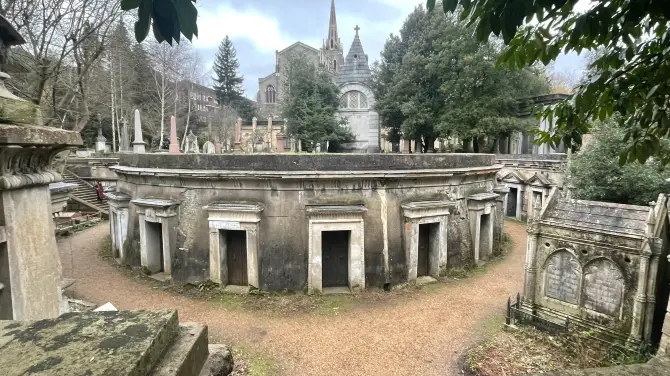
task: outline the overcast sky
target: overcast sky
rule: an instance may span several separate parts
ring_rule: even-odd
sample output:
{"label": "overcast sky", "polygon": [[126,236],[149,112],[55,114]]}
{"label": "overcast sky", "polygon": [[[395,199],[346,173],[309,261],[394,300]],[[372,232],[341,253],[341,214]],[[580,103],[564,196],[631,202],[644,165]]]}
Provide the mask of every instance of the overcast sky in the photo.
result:
{"label": "overcast sky", "polygon": [[[241,72],[245,77],[244,87],[246,96],[255,99],[258,88],[258,78],[264,77],[274,72],[275,50],[283,49],[296,41],[300,41],[318,49],[327,35],[331,0],[198,0],[199,15],[198,24],[200,37],[194,43],[200,52],[207,68],[210,69],[219,43],[228,34],[236,48]],[[343,44],[345,57],[353,39],[355,26],[360,25],[360,38],[364,49],[371,61],[378,60],[385,41],[390,33],[397,33],[406,17],[417,4],[425,4],[425,0],[335,0],[339,36]],[[555,69],[568,74],[579,74],[583,66],[583,59],[575,55],[570,55],[559,58]]]}

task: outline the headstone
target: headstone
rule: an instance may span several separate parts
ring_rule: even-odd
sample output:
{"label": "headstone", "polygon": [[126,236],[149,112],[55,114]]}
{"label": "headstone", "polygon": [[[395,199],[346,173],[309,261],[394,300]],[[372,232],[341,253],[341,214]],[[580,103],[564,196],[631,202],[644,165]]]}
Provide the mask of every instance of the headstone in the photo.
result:
{"label": "headstone", "polygon": [[96,138],[96,152],[101,153],[105,153],[106,151],[106,139],[102,133],[102,128],[98,128],[98,134]]}
{"label": "headstone", "polygon": [[121,129],[120,150],[122,152],[130,152],[129,137],[128,122],[124,119],[122,119],[121,122]]}
{"label": "headstone", "polygon": [[599,259],[588,264],[585,269],[584,276],[584,284],[583,288],[584,294],[584,307],[588,309],[615,317],[619,317],[620,310],[623,298],[624,285],[623,276],[620,270],[612,261],[605,259]]}
{"label": "headstone", "polygon": [[410,140],[403,140],[402,146],[403,145],[402,149],[402,153],[410,153],[410,149],[411,143],[410,145]]}
{"label": "headstone", "polygon": [[179,144],[177,140],[176,120],[175,116],[171,116],[170,127],[170,138],[169,153],[178,153],[180,152],[179,148]]}
{"label": "headstone", "polygon": [[281,153],[285,152],[285,143],[286,137],[284,133],[278,133],[276,136],[276,152]]}
{"label": "headstone", "polygon": [[135,111],[135,125],[134,129],[135,137],[133,143],[133,153],[146,153],[145,147],[145,143],[143,139],[141,126],[140,113],[137,108]]}
{"label": "headstone", "polygon": [[581,278],[581,267],[577,259],[568,251],[562,250],[551,255],[547,261],[546,267],[545,288],[545,295],[551,298],[577,305],[579,301]]}
{"label": "headstone", "polygon": [[214,143],[210,142],[212,141],[208,141],[204,143],[203,148],[203,153],[212,154],[216,152]]}
{"label": "headstone", "polygon": [[185,146],[184,151],[186,153],[199,153],[199,147],[198,143],[197,136],[193,134],[192,130],[191,130],[186,138]]}

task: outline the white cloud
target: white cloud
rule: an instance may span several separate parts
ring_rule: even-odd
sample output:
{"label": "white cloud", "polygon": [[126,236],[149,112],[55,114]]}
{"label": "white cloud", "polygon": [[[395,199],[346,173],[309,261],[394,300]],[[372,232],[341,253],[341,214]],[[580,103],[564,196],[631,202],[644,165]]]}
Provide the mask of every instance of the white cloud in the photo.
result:
{"label": "white cloud", "polygon": [[193,44],[199,48],[208,48],[217,47],[227,34],[232,40],[245,39],[249,41],[261,52],[273,52],[278,49],[282,49],[292,43],[289,38],[281,33],[279,23],[276,18],[264,14],[252,8],[242,9],[234,9],[228,4],[220,5],[215,11],[199,9],[198,23],[199,37]]}

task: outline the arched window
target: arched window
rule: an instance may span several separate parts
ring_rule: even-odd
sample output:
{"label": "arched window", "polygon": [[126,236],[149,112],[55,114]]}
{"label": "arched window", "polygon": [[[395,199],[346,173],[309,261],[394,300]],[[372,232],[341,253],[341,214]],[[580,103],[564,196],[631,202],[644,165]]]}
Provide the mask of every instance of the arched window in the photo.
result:
{"label": "arched window", "polygon": [[359,91],[353,90],[348,92],[347,92],[341,96],[340,101],[340,108],[345,109],[368,109],[368,100],[364,93]]}
{"label": "arched window", "polygon": [[333,70],[336,70],[337,68],[337,61],[335,60],[333,60]]}
{"label": "arched window", "polygon": [[332,50],[333,46],[333,41],[331,38],[330,43],[330,47]]}
{"label": "arched window", "polygon": [[270,85],[266,87],[266,93],[265,91],[266,99],[266,103],[275,103],[276,101],[276,94],[274,86]]}

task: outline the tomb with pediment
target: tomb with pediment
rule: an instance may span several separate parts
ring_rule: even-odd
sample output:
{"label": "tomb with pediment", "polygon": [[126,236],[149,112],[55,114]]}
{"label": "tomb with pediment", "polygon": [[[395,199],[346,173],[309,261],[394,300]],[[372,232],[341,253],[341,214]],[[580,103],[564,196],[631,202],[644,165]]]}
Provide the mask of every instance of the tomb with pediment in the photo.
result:
{"label": "tomb with pediment", "polygon": [[579,327],[592,329],[611,338],[632,343],[658,343],[668,301],[668,243],[667,239],[668,219],[667,199],[663,194],[649,206],[626,205],[564,198],[558,188],[553,188],[544,204],[534,203],[534,218],[529,222],[523,297],[523,309],[535,315],[559,323],[569,322]]}

